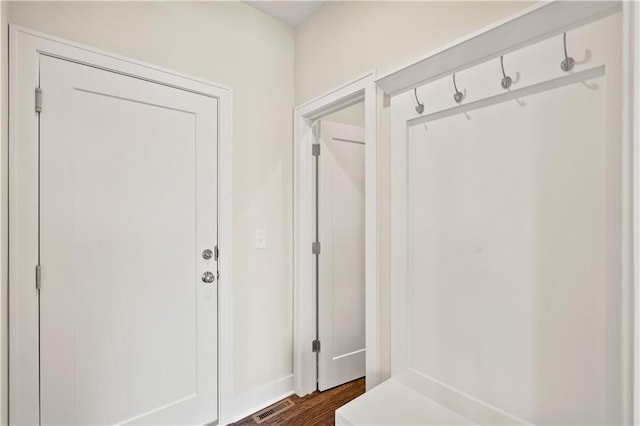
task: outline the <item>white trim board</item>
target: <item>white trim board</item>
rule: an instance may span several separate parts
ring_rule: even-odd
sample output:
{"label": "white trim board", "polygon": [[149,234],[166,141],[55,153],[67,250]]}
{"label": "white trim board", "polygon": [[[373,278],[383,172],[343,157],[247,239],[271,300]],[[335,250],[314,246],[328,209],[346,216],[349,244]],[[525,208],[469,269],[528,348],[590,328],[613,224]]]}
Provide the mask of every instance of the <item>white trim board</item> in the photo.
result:
{"label": "white trim board", "polygon": [[623,410],[633,413],[629,423],[640,424],[640,261],[638,257],[640,250],[640,218],[638,214],[640,210],[640,124],[637,119],[640,108],[640,84],[638,77],[640,70],[640,8],[636,2],[624,2],[622,6],[623,24],[622,50],[623,60],[623,93],[628,95],[623,97],[622,123],[624,170],[624,180],[629,183],[623,190],[628,203],[624,210],[624,214],[630,216],[623,219],[629,222],[632,232],[627,233],[624,243],[625,257],[623,261],[624,273],[629,274],[623,279],[633,281],[633,285],[624,288],[622,298],[627,301],[622,315],[634,318],[623,332],[627,339],[628,347],[623,348],[623,363],[630,366],[633,373],[626,376],[628,396],[624,401]]}
{"label": "white trim board", "polygon": [[303,396],[316,390],[316,357],[312,350],[312,342],[315,338],[316,323],[315,310],[315,260],[310,247],[314,240],[313,229],[314,220],[312,159],[313,127],[315,120],[363,100],[365,104],[365,278],[366,340],[366,385],[368,390],[378,384],[380,371],[378,339],[378,275],[377,187],[377,145],[376,140],[377,122],[375,75],[373,71],[296,108],[294,115],[294,317],[294,387],[296,394]]}
{"label": "white trim board", "polygon": [[247,391],[234,398],[233,409],[233,422],[238,421],[272,404],[293,394],[293,374]]}
{"label": "white trim board", "polygon": [[[218,283],[219,319],[219,361],[218,424],[229,423],[232,417],[233,367],[232,312],[232,89],[182,74],[14,25],[10,25],[10,70],[9,201],[9,266],[9,369],[10,385],[9,392],[10,422],[38,424],[38,365],[37,298],[33,290],[35,286],[33,268],[20,268],[19,265],[36,265],[38,252],[37,223],[37,144],[37,116],[35,112],[34,90],[39,82],[39,55],[44,54],[177,88],[217,98],[219,103],[219,143],[218,147],[219,199],[219,230],[218,243],[221,253],[218,265],[220,276]],[[17,179],[25,179],[20,188],[29,186],[34,190],[31,196],[17,192]],[[26,211],[31,213],[20,216],[16,213]]]}
{"label": "white trim board", "polygon": [[605,75],[605,67],[602,65],[597,67],[569,74],[550,80],[538,83],[475,101],[463,104],[457,106],[414,118],[407,121],[408,126],[412,126],[425,123],[468,112],[522,97],[553,89],[594,78],[600,77]]}
{"label": "white trim board", "polygon": [[447,45],[406,66],[380,77],[376,82],[385,93],[392,96],[428,83],[437,79],[534,43],[620,11],[621,5],[618,1],[553,1],[549,2],[540,2],[525,10],[497,22]]}

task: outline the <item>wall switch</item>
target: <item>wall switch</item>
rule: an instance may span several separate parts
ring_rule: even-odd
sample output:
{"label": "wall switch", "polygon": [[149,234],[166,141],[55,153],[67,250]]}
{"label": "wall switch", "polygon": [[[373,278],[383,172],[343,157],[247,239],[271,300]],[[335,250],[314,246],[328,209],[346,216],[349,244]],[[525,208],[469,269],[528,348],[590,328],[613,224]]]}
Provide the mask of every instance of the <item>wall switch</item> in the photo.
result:
{"label": "wall switch", "polygon": [[255,248],[258,249],[265,249],[266,247],[266,230],[256,230],[255,235]]}

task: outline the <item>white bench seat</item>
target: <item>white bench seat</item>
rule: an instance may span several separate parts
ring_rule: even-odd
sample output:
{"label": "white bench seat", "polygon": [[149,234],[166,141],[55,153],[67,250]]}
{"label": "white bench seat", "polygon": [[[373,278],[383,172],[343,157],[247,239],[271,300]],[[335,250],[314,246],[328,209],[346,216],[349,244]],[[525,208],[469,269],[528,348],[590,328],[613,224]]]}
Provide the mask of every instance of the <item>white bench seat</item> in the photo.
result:
{"label": "white bench seat", "polygon": [[473,422],[392,378],[338,409],[335,413],[335,425],[473,425]]}

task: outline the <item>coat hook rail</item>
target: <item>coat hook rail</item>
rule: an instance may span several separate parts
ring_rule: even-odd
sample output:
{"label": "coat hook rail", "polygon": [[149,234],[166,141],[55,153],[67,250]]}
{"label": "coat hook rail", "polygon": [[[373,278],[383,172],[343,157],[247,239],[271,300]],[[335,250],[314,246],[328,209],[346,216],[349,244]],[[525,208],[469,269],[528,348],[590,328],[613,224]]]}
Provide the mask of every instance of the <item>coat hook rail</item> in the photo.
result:
{"label": "coat hook rail", "polygon": [[464,94],[458,90],[456,83],[456,81],[455,72],[453,75],[453,81],[455,92],[453,96],[455,102],[457,103],[461,103],[464,98]]}
{"label": "coat hook rail", "polygon": [[424,110],[424,104],[419,101],[417,94],[417,88],[414,88],[414,94],[416,101],[417,105],[415,108],[416,112],[419,114],[423,114]]}
{"label": "coat hook rail", "polygon": [[500,56],[500,61],[502,73],[503,77],[501,81],[501,87],[504,89],[508,89],[512,86],[513,81],[511,77],[506,75],[504,67],[503,58],[503,56]]}
{"label": "coat hook rail", "polygon": [[566,42],[567,34],[568,33],[564,32],[563,37],[564,55],[564,59],[561,63],[561,69],[566,72],[568,72],[574,68],[575,62],[574,58],[568,56],[567,50],[567,46]]}

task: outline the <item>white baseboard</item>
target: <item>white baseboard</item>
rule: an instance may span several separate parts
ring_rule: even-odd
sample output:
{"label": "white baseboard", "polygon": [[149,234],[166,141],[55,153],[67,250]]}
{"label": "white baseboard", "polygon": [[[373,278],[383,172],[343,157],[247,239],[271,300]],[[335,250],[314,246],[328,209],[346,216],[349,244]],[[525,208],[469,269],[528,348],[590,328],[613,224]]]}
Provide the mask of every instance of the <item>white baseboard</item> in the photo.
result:
{"label": "white baseboard", "polygon": [[293,374],[255,388],[236,396],[233,403],[233,420],[234,422],[250,415],[294,393],[293,388]]}

